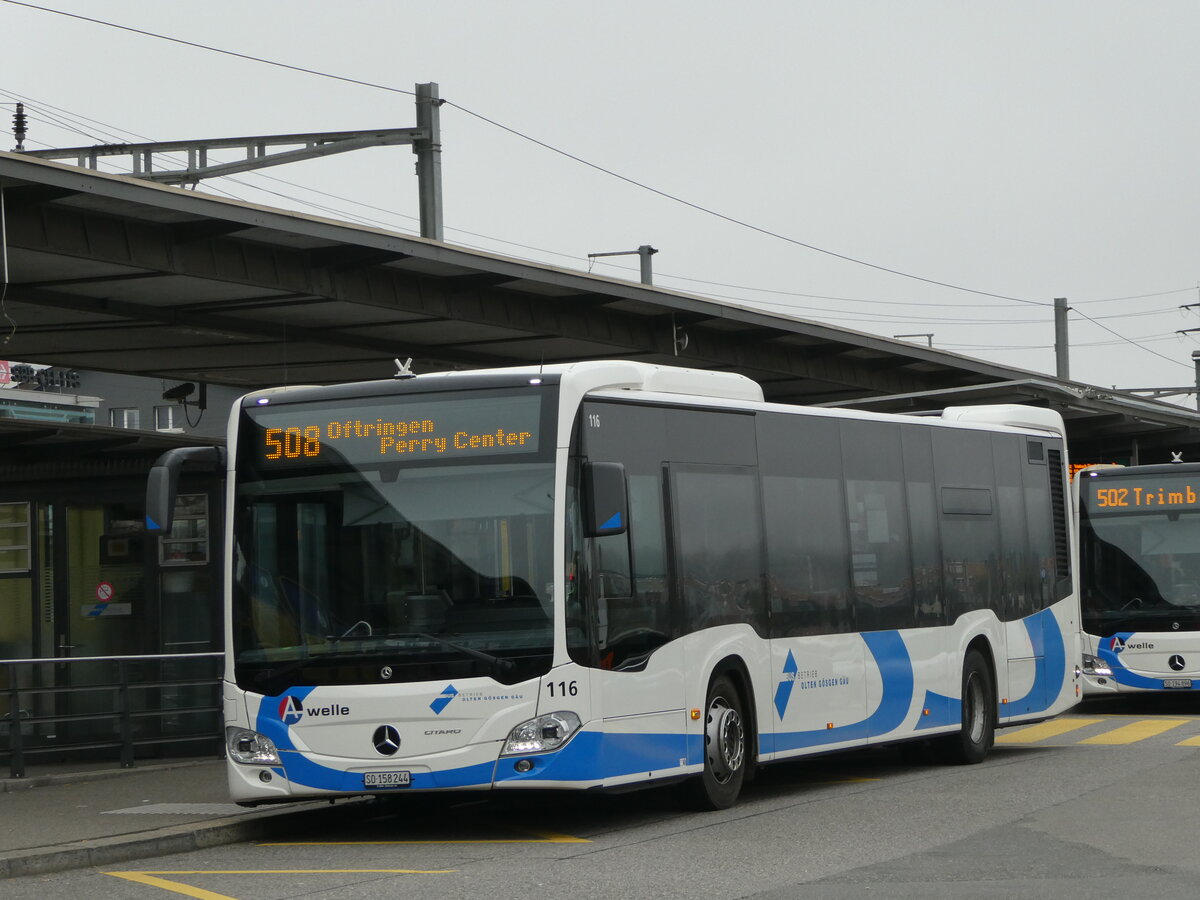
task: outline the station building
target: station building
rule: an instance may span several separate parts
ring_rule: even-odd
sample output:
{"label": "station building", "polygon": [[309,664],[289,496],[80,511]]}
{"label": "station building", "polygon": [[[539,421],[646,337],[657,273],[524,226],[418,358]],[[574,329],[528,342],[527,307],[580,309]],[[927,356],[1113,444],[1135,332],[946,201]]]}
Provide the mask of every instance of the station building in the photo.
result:
{"label": "station building", "polygon": [[[144,496],[148,470],[159,454],[172,447],[223,443],[227,412],[239,390],[206,387],[206,409],[161,397],[179,384],[141,377],[12,364],[0,366],[0,599],[0,719],[25,719],[23,741],[32,761],[46,757],[56,747],[111,743],[113,720],[79,718],[113,709],[115,688],[101,690],[98,685],[213,677],[217,661],[198,658],[172,663],[152,659],[126,664],[123,674],[111,657],[210,653],[221,650],[219,591],[221,486],[215,474],[187,474],[180,494],[177,523],[168,538],[148,539],[144,527]],[[151,708],[210,706],[211,689],[133,690],[128,698],[139,716],[130,725],[143,750],[193,733],[212,734],[213,712],[172,717],[147,714]],[[71,665],[18,665],[13,660],[79,658]],[[13,700],[14,687],[49,689]]]}
{"label": "station building", "polygon": [[[0,151],[0,216],[5,265],[6,355],[41,364],[0,390],[0,765],[15,733],[45,753],[65,746],[111,752],[117,727],[134,733],[140,754],[193,750],[197,736],[218,748],[213,657],[220,648],[222,495],[215,472],[184,471],[175,530],[163,539],[143,531],[146,476],[155,458],[172,447],[223,444],[229,404],[244,391],[276,385],[390,378],[397,358],[413,357],[416,372],[612,358],[738,372],[761,384],[768,401],[918,413],[972,403],[1023,403],[1055,409],[1065,417],[1073,462],[1169,462],[1173,452],[1200,459],[1200,415],[1179,406],[856,331],[656,287],[487,254],[433,240],[249,204]],[[114,726],[112,710],[123,702],[137,717]]]}

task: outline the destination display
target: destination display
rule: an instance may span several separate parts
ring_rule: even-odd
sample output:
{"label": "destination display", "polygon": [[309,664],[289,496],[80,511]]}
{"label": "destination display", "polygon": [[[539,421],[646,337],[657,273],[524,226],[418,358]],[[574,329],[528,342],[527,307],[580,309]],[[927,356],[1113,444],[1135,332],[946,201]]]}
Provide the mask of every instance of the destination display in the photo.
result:
{"label": "destination display", "polygon": [[537,453],[541,446],[542,395],[534,390],[517,395],[458,395],[451,398],[427,399],[390,397],[332,404],[265,405],[246,410],[250,426],[244,428],[240,439],[242,454],[262,469],[309,463],[333,456],[356,465],[385,461],[413,461],[473,456],[480,457]]}
{"label": "destination display", "polygon": [[1081,486],[1084,502],[1091,515],[1137,511],[1175,511],[1200,510],[1200,477],[1192,476],[1161,476],[1154,477],[1084,478]]}

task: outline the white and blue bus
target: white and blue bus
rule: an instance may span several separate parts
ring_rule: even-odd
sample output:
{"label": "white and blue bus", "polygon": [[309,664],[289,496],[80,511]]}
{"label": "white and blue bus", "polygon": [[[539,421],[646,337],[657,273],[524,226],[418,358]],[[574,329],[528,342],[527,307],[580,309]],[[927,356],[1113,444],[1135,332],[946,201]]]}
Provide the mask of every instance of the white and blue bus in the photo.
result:
{"label": "white and blue bus", "polygon": [[[702,808],[728,808],[754,766],[816,753],[921,739],[946,760],[975,763],[989,752],[997,726],[1039,721],[1078,702],[1079,625],[1062,420],[1051,411],[1011,406],[948,409],[939,416],[897,416],[766,403],[756,382],[734,375],[610,360],[522,369],[433,374],[327,387],[290,387],[248,394],[235,406],[229,426],[224,707],[230,791],[240,804],[440,789],[624,789],[679,780]],[[171,485],[189,451],[171,451],[151,476],[150,527],[169,528]]]}
{"label": "white and blue bus", "polygon": [[1125,467],[1108,465],[1083,468],[1075,475],[1080,547],[1080,590],[1084,636],[1083,663],[1085,696],[1127,692],[1200,691],[1200,463],[1174,463]]}

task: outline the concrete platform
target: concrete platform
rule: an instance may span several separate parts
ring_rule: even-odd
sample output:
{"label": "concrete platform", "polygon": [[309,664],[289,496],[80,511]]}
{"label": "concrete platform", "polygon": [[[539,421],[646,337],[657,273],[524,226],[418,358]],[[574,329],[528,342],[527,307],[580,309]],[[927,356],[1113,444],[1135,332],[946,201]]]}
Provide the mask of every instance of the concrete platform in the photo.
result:
{"label": "concrete platform", "polygon": [[228,800],[224,761],[208,758],[149,764],[129,769],[74,766],[44,767],[24,778],[0,780],[0,874],[0,878],[30,875],[120,862],[252,839],[298,826],[316,810],[329,807],[324,801],[251,809],[239,807]]}

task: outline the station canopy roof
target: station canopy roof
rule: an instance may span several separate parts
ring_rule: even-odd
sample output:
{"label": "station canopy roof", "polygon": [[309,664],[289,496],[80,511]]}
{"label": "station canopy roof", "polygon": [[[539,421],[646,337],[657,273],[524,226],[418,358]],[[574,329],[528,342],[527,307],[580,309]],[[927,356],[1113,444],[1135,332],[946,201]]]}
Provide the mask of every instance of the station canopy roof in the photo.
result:
{"label": "station canopy roof", "polygon": [[1182,407],[996,364],[936,349],[651,286],[502,257],[445,243],[238,201],[0,151],[8,278],[1,328],[11,337],[1,352],[9,359],[75,368],[249,387],[294,383],[314,384],[390,377],[396,359],[413,358],[415,372],[612,358],[740,372],[761,384],[769,400],[911,412],[970,402],[1021,402],[1058,408],[1091,452],[1137,446],[1160,456],[1169,447],[1200,459],[1200,416]]}

